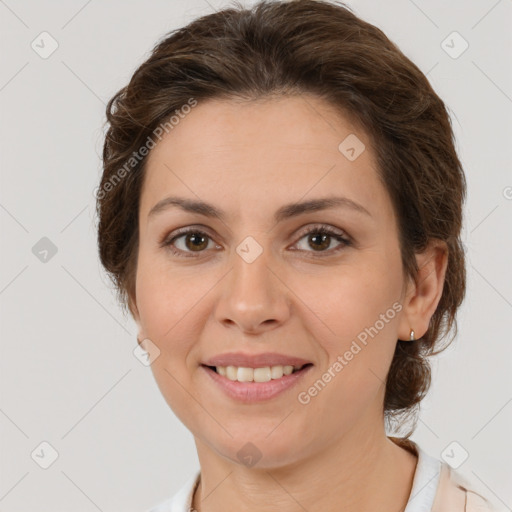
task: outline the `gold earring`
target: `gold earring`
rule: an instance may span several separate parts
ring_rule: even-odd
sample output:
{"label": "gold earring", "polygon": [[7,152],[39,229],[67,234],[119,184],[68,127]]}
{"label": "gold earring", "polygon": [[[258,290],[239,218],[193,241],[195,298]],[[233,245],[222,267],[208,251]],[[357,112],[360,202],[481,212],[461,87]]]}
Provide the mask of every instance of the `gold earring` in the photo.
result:
{"label": "gold earring", "polygon": [[410,332],[410,340],[408,341],[414,341],[416,340],[414,330],[411,329]]}

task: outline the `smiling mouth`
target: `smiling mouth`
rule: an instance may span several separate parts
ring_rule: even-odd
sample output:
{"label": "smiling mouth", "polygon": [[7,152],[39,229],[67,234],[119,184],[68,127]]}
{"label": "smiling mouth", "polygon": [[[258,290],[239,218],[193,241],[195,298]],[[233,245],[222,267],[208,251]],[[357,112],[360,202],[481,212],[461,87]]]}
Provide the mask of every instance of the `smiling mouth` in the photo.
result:
{"label": "smiling mouth", "polygon": [[303,371],[307,367],[312,366],[312,362],[301,366],[283,365],[268,366],[256,368],[229,366],[212,366],[202,365],[206,368],[232,381],[243,382],[253,382],[258,383],[267,382],[280,379],[289,375]]}

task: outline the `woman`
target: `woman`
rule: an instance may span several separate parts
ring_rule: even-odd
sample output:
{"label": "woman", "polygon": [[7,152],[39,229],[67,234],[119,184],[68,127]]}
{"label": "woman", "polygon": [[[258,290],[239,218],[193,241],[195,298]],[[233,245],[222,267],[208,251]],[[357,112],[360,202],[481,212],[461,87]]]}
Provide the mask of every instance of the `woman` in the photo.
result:
{"label": "woman", "polygon": [[[306,0],[281,3],[259,3],[251,9],[231,8],[201,18],[163,39],[107,106],[108,129],[104,147],[104,172],[98,192],[98,237],[101,260],[138,325],[138,341],[147,353],[156,382],[170,407],[194,436],[201,468],[180,492],[152,511],[303,510],[441,512],[490,510],[486,499],[474,492],[448,464],[430,456],[408,438],[414,429],[414,415],[431,382],[427,357],[440,351],[439,343],[456,324],[455,315],[465,295],[465,260],[460,235],[466,186],[446,108],[419,69],[377,28],[359,19],[342,4]],[[412,422],[412,427],[404,437],[386,436],[386,425]]]}

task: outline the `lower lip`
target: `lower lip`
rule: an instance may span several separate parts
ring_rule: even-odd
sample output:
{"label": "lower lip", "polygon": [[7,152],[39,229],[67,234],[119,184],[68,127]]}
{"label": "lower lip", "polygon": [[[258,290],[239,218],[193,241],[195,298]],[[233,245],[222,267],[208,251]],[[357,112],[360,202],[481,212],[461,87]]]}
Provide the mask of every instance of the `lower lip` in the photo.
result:
{"label": "lower lip", "polygon": [[220,387],[229,397],[242,402],[250,403],[263,401],[271,399],[288,390],[298,383],[308,373],[312,366],[311,365],[289,375],[283,375],[283,377],[260,383],[256,382],[244,382],[232,381],[226,377],[219,375],[216,371],[204,366],[200,366]]}

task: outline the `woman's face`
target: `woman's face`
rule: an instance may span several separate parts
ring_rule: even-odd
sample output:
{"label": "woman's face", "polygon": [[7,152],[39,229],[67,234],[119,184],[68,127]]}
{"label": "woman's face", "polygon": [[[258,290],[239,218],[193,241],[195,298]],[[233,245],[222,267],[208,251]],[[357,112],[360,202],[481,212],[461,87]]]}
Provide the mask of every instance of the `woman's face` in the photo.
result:
{"label": "woman's face", "polygon": [[[315,96],[300,96],[241,104],[233,101],[201,101],[150,151],[140,203],[140,231],[135,304],[140,340],[147,338],[161,351],[150,367],[167,403],[199,442],[218,454],[243,464],[245,454],[262,457],[258,465],[270,467],[296,462],[327,448],[346,436],[366,436],[382,432],[384,384],[398,338],[408,339],[409,325],[401,311],[403,280],[396,219],[389,196],[377,176],[376,165],[367,136]],[[204,366],[213,358],[227,354],[250,357],[220,361],[220,366],[268,367],[309,362],[309,367],[291,375],[281,375],[278,368],[256,372],[264,380],[274,375],[270,383],[234,383]],[[156,205],[170,196],[196,203],[209,203],[223,218],[215,217],[207,207],[193,212],[168,202],[153,210]],[[345,198],[329,207],[312,205],[330,198]],[[230,369],[243,380],[254,373]],[[318,233],[319,227],[331,230],[333,234]],[[187,227],[192,233],[177,233]],[[250,359],[265,353],[267,358]]]}

